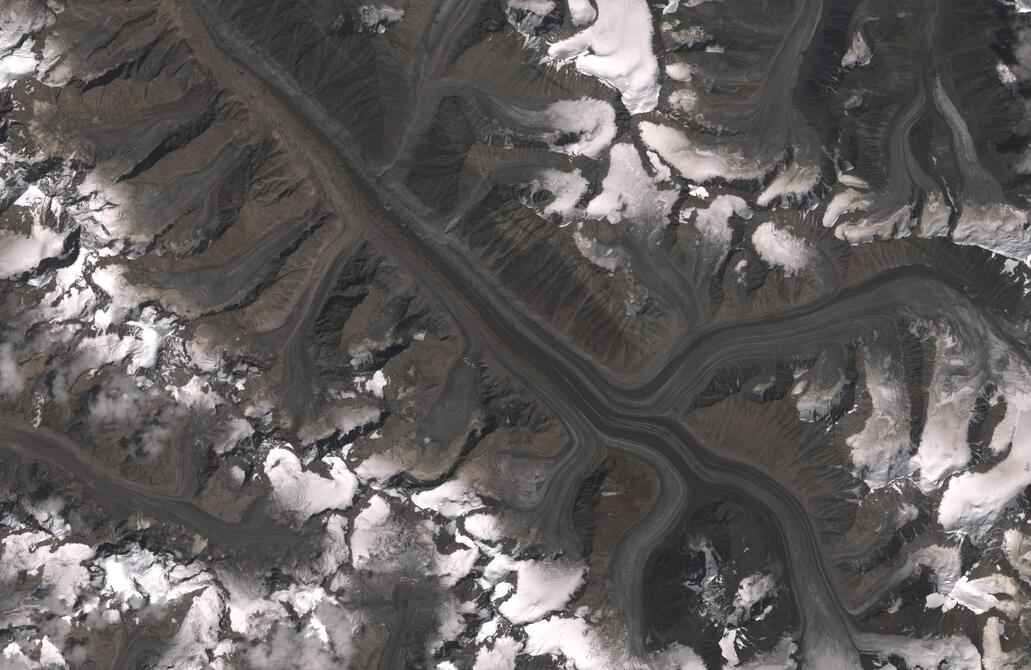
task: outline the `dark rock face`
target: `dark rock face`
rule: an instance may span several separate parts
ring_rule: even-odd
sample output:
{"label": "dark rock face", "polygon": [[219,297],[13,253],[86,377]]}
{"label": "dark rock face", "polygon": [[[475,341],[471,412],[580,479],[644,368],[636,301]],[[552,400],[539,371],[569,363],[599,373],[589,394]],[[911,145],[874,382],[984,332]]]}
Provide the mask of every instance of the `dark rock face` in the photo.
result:
{"label": "dark rock face", "polygon": [[1031,439],[1029,114],[1031,19],[1024,1],[910,2],[556,0],[436,1],[8,0],[0,12],[0,667],[167,668],[799,668],[1014,669],[1031,667]]}

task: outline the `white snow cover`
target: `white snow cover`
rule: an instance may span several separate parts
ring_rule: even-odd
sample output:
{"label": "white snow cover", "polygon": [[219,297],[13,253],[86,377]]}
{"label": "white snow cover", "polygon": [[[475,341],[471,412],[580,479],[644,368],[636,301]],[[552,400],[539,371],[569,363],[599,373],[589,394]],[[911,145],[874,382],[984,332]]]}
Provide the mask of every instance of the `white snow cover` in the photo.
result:
{"label": "white snow cover", "polygon": [[581,255],[595,265],[609,272],[613,272],[623,264],[625,256],[620,247],[606,245],[590,238],[580,231],[576,231],[573,235],[574,244]]}
{"label": "white snow cover", "polygon": [[929,389],[927,415],[918,450],[911,461],[911,469],[920,471],[919,486],[926,494],[935,489],[944,478],[966,466],[971,456],[967,438],[967,426],[984,381],[979,374],[972,375],[968,370],[970,352],[965,350],[962,342],[952,332],[942,331],[935,338],[935,366]]}
{"label": "white snow cover", "polygon": [[358,428],[364,428],[373,424],[381,418],[382,412],[378,407],[364,406],[359,408],[349,407],[334,407],[330,412],[333,427],[345,436]]}
{"label": "white snow cover", "polygon": [[[919,485],[925,493],[930,493],[949,478],[938,508],[938,521],[945,530],[967,535],[978,543],[1005,509],[1012,504],[1031,482],[1031,395],[1028,391],[1031,369],[1010,344],[998,338],[987,323],[971,317],[970,325],[960,332],[940,324],[935,329],[935,369],[931,380],[928,415],[918,452],[912,459],[911,467],[920,469]],[[989,449],[1002,459],[987,470],[963,472],[972,459],[966,430],[979,395],[989,382],[996,387],[996,395],[988,401],[994,404],[1004,400],[1005,413],[994,429]]]}
{"label": "white snow cover", "polygon": [[861,31],[857,30],[854,34],[849,48],[842,60],[842,66],[848,68],[864,66],[870,63],[872,58],[872,53]]}
{"label": "white snow cover", "polygon": [[533,656],[551,655],[564,657],[573,663],[577,670],[608,670],[619,666],[614,663],[613,653],[607,649],[601,637],[586,621],[579,617],[567,618],[552,615],[552,617],[527,625],[524,630],[527,636],[524,652]]}
{"label": "white snow cover", "polygon": [[720,177],[730,180],[737,179],[751,180],[762,176],[765,170],[756,163],[746,161],[739,155],[717,151],[696,146],[678,129],[650,122],[641,122],[639,126],[642,140],[648,147],[656,152],[685,178],[701,183]]}
{"label": "white snow cover", "polygon": [[264,635],[274,620],[288,617],[286,611],[280,602],[268,597],[264,584],[252,584],[237,575],[220,573],[219,576],[228,594],[226,608],[228,612],[230,629],[238,634],[258,636]]}
{"label": "white snow cover", "polygon": [[[912,208],[910,204],[904,203],[895,209],[887,212],[879,212],[874,216],[864,217],[840,223],[835,229],[834,233],[836,237],[853,245],[858,245],[877,240],[899,239],[909,236],[915,221],[912,215]],[[869,205],[871,201],[864,201],[864,205]]]}
{"label": "white snow cover", "polygon": [[831,411],[838,405],[847,389],[848,381],[843,373],[839,373],[834,379],[823,378],[819,376],[807,379],[800,379],[791,390],[791,394],[794,399],[800,420],[808,422],[813,422],[825,420],[831,415]]}
{"label": "white snow cover", "polygon": [[959,547],[933,545],[916,550],[910,555],[905,566],[900,571],[900,577],[915,574],[923,565],[934,572],[937,592],[927,596],[926,607],[948,611],[959,605],[978,615],[995,608],[1010,615],[1018,614],[1020,606],[1010,598],[998,599],[995,594],[1004,594],[1011,597],[1018,592],[1018,586],[1012,578],[1002,575],[991,575],[972,579],[963,574]]}
{"label": "white snow cover", "polygon": [[433,567],[431,573],[439,577],[443,586],[449,589],[471,572],[480,556],[480,552],[472,540],[460,534],[456,534],[455,540],[461,547],[447,554],[442,554],[434,550],[433,555]]}
{"label": "white snow cover", "polygon": [[398,22],[403,19],[405,13],[403,9],[396,8],[381,2],[367,4],[361,5],[358,9],[359,18],[364,29],[381,33],[385,32],[387,25]]}
{"label": "white snow cover", "polygon": [[174,636],[163,650],[157,667],[176,668],[201,668],[210,666],[209,655],[219,644],[220,621],[225,607],[218,587],[209,579],[198,579],[191,589],[194,593],[189,610],[183,618]]}
{"label": "white snow cover", "polygon": [[382,370],[376,370],[373,374],[371,378],[367,380],[364,376],[360,376],[355,379],[363,386],[365,391],[370,393],[379,398],[383,398],[384,394],[384,390],[388,383],[389,379]]}
{"label": "white snow cover", "polygon": [[507,0],[506,16],[511,24],[520,32],[529,37],[534,35],[546,16],[555,9],[555,3],[551,0]]}
{"label": "white snow cover", "polygon": [[1031,254],[1031,231],[1028,227],[1028,212],[1021,210],[1007,203],[996,203],[988,205],[977,205],[964,202],[951,238],[958,244],[973,245],[1019,260],[1026,262]]}
{"label": "white snow cover", "polygon": [[498,542],[503,539],[504,535],[502,531],[501,525],[497,518],[489,514],[483,513],[476,513],[465,517],[464,522],[465,530],[473,537],[479,540],[487,542]]}
{"label": "white snow cover", "polygon": [[1031,229],[1028,225],[1028,212],[1021,210],[1002,200],[1004,195],[1001,187],[992,175],[980,165],[974,140],[964,119],[946,92],[940,81],[935,80],[934,101],[951,127],[953,140],[959,159],[959,164],[964,173],[964,181],[972,182],[965,192],[959,194],[960,210],[951,238],[958,244],[975,245],[1005,256],[1026,262],[1031,254]]}
{"label": "white snow cover", "polygon": [[358,569],[364,569],[371,568],[379,555],[383,553],[384,544],[387,540],[385,530],[390,524],[390,516],[391,512],[389,504],[382,496],[374,495],[369,500],[367,505],[355,519],[350,541],[351,556],[354,567]]}
{"label": "white snow cover", "polygon": [[552,194],[553,198],[541,211],[545,216],[558,215],[564,224],[577,219],[583,218],[583,211],[577,205],[587,191],[589,184],[578,168],[568,172],[550,168],[542,171],[531,185],[535,193],[540,189],[546,190]]}
{"label": "white snow cover", "polygon": [[732,195],[719,195],[711,201],[707,207],[681,210],[681,219],[695,211],[694,226],[702,235],[704,240],[708,241],[718,248],[721,260],[729,249],[732,240],[733,232],[729,224],[730,218],[735,215],[748,220],[753,212],[742,198]]}
{"label": "white snow cover", "polygon": [[898,636],[871,634],[861,634],[857,642],[862,648],[878,655],[887,660],[888,655],[894,655],[903,659],[911,670],[938,670],[943,667],[949,670],[981,670],[981,657],[975,646],[967,638],[959,636],[936,638],[909,638]]}
{"label": "white snow cover", "polygon": [[0,558],[0,581],[7,583],[13,582],[21,571],[32,573],[39,571],[43,583],[52,588],[54,597],[67,606],[73,605],[79,593],[88,583],[90,578],[88,569],[80,564],[94,557],[94,550],[87,545],[77,543],[57,544],[53,542],[51,536],[42,532],[23,532],[9,535],[2,540],[3,552]]}
{"label": "white snow cover", "polygon": [[866,387],[871,399],[871,413],[860,432],[847,438],[846,443],[850,449],[856,475],[864,481],[872,491],[887,486],[893,479],[908,473],[908,450],[910,446],[909,402],[904,380],[899,369],[900,363],[878,347],[864,347],[863,365]]}
{"label": "white snow cover", "polygon": [[225,426],[224,433],[214,445],[213,450],[218,454],[222,454],[230,450],[243,440],[253,435],[254,430],[250,423],[245,419],[241,417],[232,417],[227,422]]}
{"label": "white snow cover", "polygon": [[123,276],[125,270],[120,266],[111,264],[93,269],[91,280],[95,286],[106,294],[110,300],[110,304],[104,310],[97,310],[94,314],[93,323],[100,329],[105,330],[112,325],[122,323],[128,315],[138,304],[136,292]]}
{"label": "white snow cover", "polygon": [[689,63],[677,62],[670,63],[667,63],[665,69],[668,77],[676,81],[690,81],[693,73],[693,68]]}
{"label": "white snow cover", "polygon": [[97,561],[105,576],[102,594],[109,595],[121,603],[123,609],[138,609],[146,604],[161,606],[184,598],[195,592],[198,587],[211,582],[210,576],[198,566],[178,564],[167,555],[159,555],[133,544],[126,554],[112,555]]}
{"label": "white snow cover", "polygon": [[[753,659],[743,664],[734,664],[731,666],[745,670],[798,670],[799,664],[793,657],[797,650],[797,645],[790,637],[784,636],[779,642],[776,647],[757,654]],[[889,670],[886,666],[883,670]]]}
{"label": "white snow cover", "polygon": [[705,663],[692,649],[676,643],[641,660],[629,658],[624,641],[609,639],[582,617],[588,614],[584,612],[572,617],[563,617],[556,615],[527,625],[524,630],[527,636],[523,653],[533,656],[550,656],[567,659],[563,667],[579,670],[612,670],[616,668],[634,668],[647,667],[653,670],[705,670]]}
{"label": "white snow cover", "polygon": [[649,9],[645,0],[597,0],[597,19],[589,27],[566,39],[553,43],[549,48],[546,60],[562,64],[572,61],[581,73],[595,77],[620,92],[623,103],[631,114],[647,113],[657,107],[659,91],[659,66],[652,49],[653,28]]}
{"label": "white snow cover", "polygon": [[358,484],[357,479],[340,458],[326,455],[321,461],[329,468],[329,477],[304,470],[297,456],[289,449],[278,447],[270,450],[264,461],[264,470],[273,488],[273,493],[278,504],[284,509],[295,512],[303,519],[329,509],[347,509],[352,503]]}
{"label": "white snow cover", "polygon": [[772,574],[765,572],[760,572],[748,576],[741,580],[733,601],[734,610],[728,618],[728,623],[739,623],[749,619],[751,610],[754,606],[764,601],[772,595],[776,589],[776,579]]}
{"label": "white snow cover", "polygon": [[516,666],[516,658],[522,649],[522,643],[508,636],[499,636],[494,639],[491,648],[481,647],[477,653],[475,662],[472,670],[514,670]]}
{"label": "white snow cover", "polygon": [[996,62],[996,71],[1002,83],[1009,85],[1017,83],[1018,79],[1016,75],[1008,65],[1002,62]]}
{"label": "white snow cover", "polygon": [[4,661],[5,661],[4,667],[10,670],[17,670],[23,667],[27,669],[32,667],[32,661],[21,649],[17,642],[10,642],[2,651]]}
{"label": "white snow cover", "polygon": [[[598,158],[611,143],[617,134],[615,110],[608,102],[588,97],[583,97],[576,100],[560,100],[539,111],[523,109],[518,110],[518,123],[538,128],[547,128],[535,137],[548,143],[551,150],[571,155],[584,155],[591,158]],[[576,136],[576,141],[569,141],[570,136]]]}
{"label": "white snow cover", "polygon": [[819,171],[816,167],[803,166],[793,162],[777,175],[756,199],[756,204],[760,207],[766,207],[778,199],[786,206],[795,204],[803,197],[811,192],[818,184],[820,177]]}
{"label": "white snow cover", "polygon": [[34,214],[30,232],[26,235],[6,230],[0,230],[0,279],[10,278],[31,270],[45,259],[59,256],[63,248],[65,235],[50,229],[43,224],[39,211],[50,207],[50,199],[34,186],[30,186],[14,204],[30,208]]}
{"label": "white snow cover", "polygon": [[12,345],[8,343],[2,343],[0,346],[0,395],[20,393],[24,385],[24,380]]}
{"label": "white snow cover", "polygon": [[466,484],[457,479],[448,481],[433,489],[417,493],[411,496],[412,502],[419,508],[433,510],[448,518],[456,518],[484,505],[476,493]]}
{"label": "white snow cover", "polygon": [[665,226],[678,194],[678,189],[660,189],[656,180],[645,170],[640,155],[631,143],[621,143],[612,147],[609,153],[609,164],[608,171],[602,183],[602,191],[587,205],[586,213],[589,218],[597,219],[606,218],[612,223],[619,223],[625,219],[632,224],[650,230],[655,230]]}
{"label": "white snow cover", "polygon": [[836,194],[830,201],[825,209],[822,219],[822,223],[824,227],[830,227],[834,225],[840,217],[846,214],[864,209],[870,205],[866,195],[855,189],[850,188]]}
{"label": "white snow cover", "polygon": [[41,666],[45,668],[54,667],[66,667],[67,663],[60,651],[50,640],[45,634],[41,640],[39,661]]}
{"label": "white snow cover", "polygon": [[0,7],[0,89],[7,88],[18,80],[34,76],[37,71],[38,58],[34,52],[35,40],[32,36],[50,25],[54,19],[54,15],[43,2],[34,2],[30,0],[6,0]]}
{"label": "white snow cover", "polygon": [[997,452],[1012,444],[1008,455],[996,466],[985,472],[963,472],[950,480],[939,505],[939,523],[947,530],[964,529],[976,542],[984,535],[1005,508],[1014,501],[1031,481],[1031,402],[1031,397],[1017,396],[1006,408],[1006,418],[996,429],[996,437],[991,444]]}
{"label": "white snow cover", "polygon": [[797,237],[787,229],[777,228],[773,222],[765,222],[757,227],[752,236],[752,243],[760,257],[769,264],[781,268],[786,276],[790,276],[801,272],[807,265],[811,256],[811,251],[804,241]]}
{"label": "white snow cover", "polygon": [[674,643],[667,648],[653,655],[649,660],[648,666],[654,670],[705,670],[706,666],[699,655],[691,649],[678,643]]}
{"label": "white snow cover", "polygon": [[530,560],[520,562],[517,569],[517,584],[515,593],[502,603],[499,608],[500,613],[515,624],[526,624],[537,620],[550,613],[564,609],[570,598],[583,582],[584,570],[583,565],[543,561]]}
{"label": "white snow cover", "polygon": [[572,23],[577,26],[586,25],[592,22],[597,15],[596,11],[590,0],[568,0],[567,4]]}
{"label": "white snow cover", "polygon": [[1008,529],[1004,535],[1003,547],[1007,559],[1025,582],[1031,585],[1031,537],[1026,536],[1016,529]]}
{"label": "white snow cover", "polygon": [[982,643],[983,651],[982,660],[983,670],[1017,670],[1028,667],[1031,662],[1031,658],[1028,651],[1015,650],[1011,652],[1003,652],[1001,638],[1004,632],[1004,626],[998,617],[988,617],[985,622],[982,635]]}

